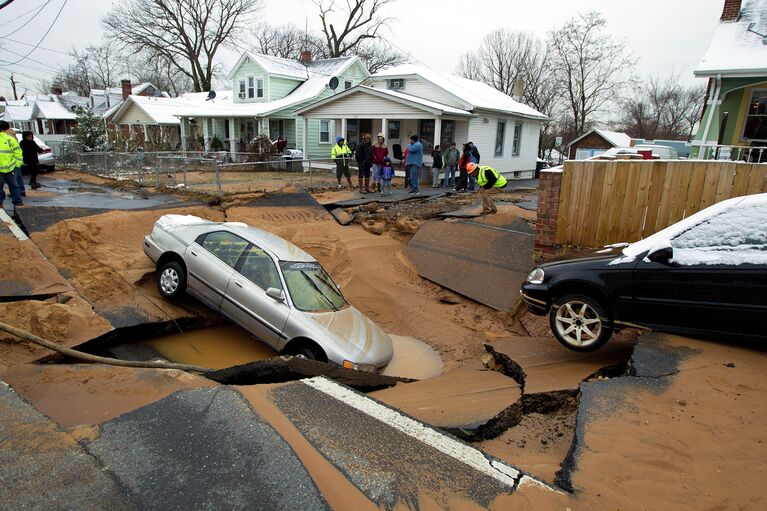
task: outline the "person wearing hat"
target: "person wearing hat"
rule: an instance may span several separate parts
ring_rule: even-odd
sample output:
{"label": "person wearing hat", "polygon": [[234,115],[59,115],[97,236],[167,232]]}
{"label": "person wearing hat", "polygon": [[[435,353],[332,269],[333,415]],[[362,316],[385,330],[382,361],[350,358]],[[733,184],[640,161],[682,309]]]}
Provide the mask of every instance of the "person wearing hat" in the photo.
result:
{"label": "person wearing hat", "polygon": [[482,198],[482,214],[496,213],[497,209],[493,201],[488,195],[489,191],[505,188],[507,185],[507,180],[494,168],[487,166],[480,166],[476,163],[470,162],[466,164],[466,169],[469,176],[475,178],[480,187],[480,191]]}
{"label": "person wearing hat", "polygon": [[377,140],[372,149],[373,153],[372,162],[372,182],[374,191],[381,192],[382,184],[381,169],[384,163],[384,159],[388,157],[388,150],[383,133],[379,133],[377,136]]}
{"label": "person wearing hat", "polygon": [[346,177],[350,189],[353,188],[349,166],[349,161],[351,158],[352,154],[351,150],[346,143],[344,137],[337,135],[336,142],[331,151],[331,157],[334,161],[336,165],[336,174],[338,185],[338,189],[342,187],[341,183],[342,175]]}
{"label": "person wearing hat", "polygon": [[0,123],[0,208],[5,198],[4,186],[7,184],[9,189],[13,205],[18,206],[23,206],[21,190],[18,184],[17,171],[20,175],[20,168],[23,163],[23,156],[14,132],[7,121],[3,120]]}
{"label": "person wearing hat", "polygon": [[373,151],[370,134],[365,133],[362,137],[362,142],[358,144],[355,150],[355,158],[358,164],[358,177],[359,191],[361,194],[370,193],[369,187],[371,174]]}

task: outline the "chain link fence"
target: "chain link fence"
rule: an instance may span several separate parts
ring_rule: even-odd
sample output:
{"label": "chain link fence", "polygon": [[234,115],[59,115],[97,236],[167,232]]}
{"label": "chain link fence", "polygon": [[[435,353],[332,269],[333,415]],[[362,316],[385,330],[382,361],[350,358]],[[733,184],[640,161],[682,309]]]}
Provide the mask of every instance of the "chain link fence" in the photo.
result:
{"label": "chain link fence", "polygon": [[[260,155],[249,153],[210,152],[80,152],[65,148],[57,157],[57,165],[70,167],[97,176],[118,180],[133,180],[142,186],[175,188],[217,195],[231,193],[266,192],[276,191],[288,185],[299,185],[309,188],[333,187],[336,183],[336,166],[332,159],[304,159],[285,155],[265,161],[257,161]],[[352,175],[356,174],[356,167],[350,167]]]}

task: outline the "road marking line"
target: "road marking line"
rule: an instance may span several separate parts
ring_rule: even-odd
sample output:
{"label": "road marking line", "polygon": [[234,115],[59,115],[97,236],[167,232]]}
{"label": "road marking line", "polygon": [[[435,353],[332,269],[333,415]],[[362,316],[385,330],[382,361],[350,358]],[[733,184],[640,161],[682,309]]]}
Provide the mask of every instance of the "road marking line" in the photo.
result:
{"label": "road marking line", "polygon": [[[354,408],[457,460],[513,489],[518,480],[523,474],[513,467],[502,462],[488,458],[482,451],[463,443],[419,422],[352,390],[324,377],[320,376],[301,380],[301,382]],[[558,491],[542,483],[539,484],[552,491]]]}
{"label": "road marking line", "polygon": [[7,226],[11,231],[20,241],[24,241],[29,239],[13,220],[6,212],[4,209],[0,208],[0,220],[7,225]]}

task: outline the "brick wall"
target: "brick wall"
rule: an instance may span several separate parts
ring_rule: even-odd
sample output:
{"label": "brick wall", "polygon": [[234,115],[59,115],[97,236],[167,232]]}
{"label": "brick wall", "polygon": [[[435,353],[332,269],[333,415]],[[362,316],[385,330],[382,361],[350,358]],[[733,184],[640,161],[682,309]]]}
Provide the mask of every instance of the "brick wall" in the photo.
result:
{"label": "brick wall", "polygon": [[721,17],[721,21],[734,21],[738,19],[740,11],[741,5],[741,0],[725,0]]}
{"label": "brick wall", "polygon": [[538,194],[537,219],[535,229],[535,254],[538,259],[549,260],[556,256],[560,247],[556,242],[556,232],[562,175],[562,171],[549,171],[543,170],[540,175]]}

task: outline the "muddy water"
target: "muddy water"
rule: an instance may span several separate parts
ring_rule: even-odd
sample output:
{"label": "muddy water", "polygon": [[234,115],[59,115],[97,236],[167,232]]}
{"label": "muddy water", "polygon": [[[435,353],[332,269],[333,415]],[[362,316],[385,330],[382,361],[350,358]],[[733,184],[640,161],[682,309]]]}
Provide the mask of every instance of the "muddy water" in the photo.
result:
{"label": "muddy water", "polygon": [[381,372],[386,375],[417,379],[426,379],[438,376],[443,372],[443,362],[439,354],[429,345],[417,339],[389,334],[393,342],[393,357],[389,364]]}
{"label": "muddy water", "polygon": [[165,358],[173,362],[199,365],[216,369],[221,369],[254,361],[268,359],[278,355],[273,349],[253,337],[246,331],[235,325],[227,325],[217,327],[192,331],[160,337],[143,342]]}

